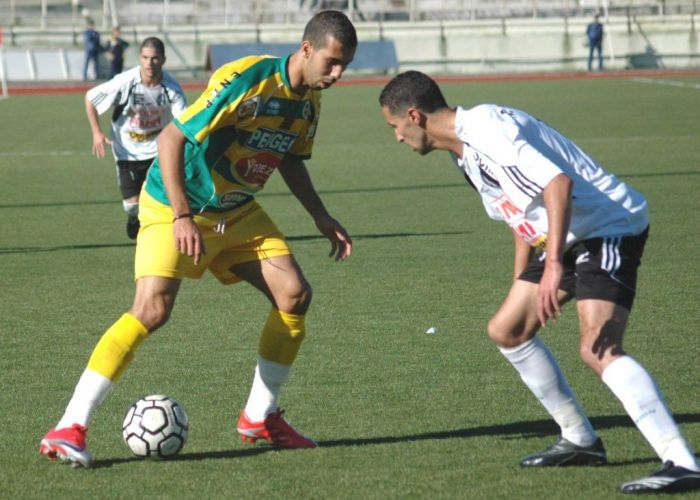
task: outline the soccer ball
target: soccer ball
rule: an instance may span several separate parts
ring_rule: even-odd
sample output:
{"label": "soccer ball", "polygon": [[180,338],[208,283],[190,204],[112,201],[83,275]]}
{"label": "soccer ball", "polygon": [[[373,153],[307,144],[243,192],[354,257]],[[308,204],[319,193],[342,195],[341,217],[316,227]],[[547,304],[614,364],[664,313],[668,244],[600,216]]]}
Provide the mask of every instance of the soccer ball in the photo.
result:
{"label": "soccer ball", "polygon": [[188,434],[189,418],[182,405],[172,398],[164,395],[150,395],[138,400],[128,409],[123,424],[123,439],[132,452],[138,457],[165,458],[177,454],[185,444]]}

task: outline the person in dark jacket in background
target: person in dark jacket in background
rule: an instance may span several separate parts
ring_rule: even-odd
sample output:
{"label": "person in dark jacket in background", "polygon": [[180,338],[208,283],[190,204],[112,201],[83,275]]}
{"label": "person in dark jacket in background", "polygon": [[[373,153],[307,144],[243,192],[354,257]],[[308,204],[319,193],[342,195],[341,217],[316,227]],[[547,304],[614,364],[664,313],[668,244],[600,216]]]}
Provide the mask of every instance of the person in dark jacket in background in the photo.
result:
{"label": "person in dark jacket in background", "polygon": [[99,74],[99,56],[103,49],[100,43],[100,34],[95,29],[95,24],[92,19],[88,19],[86,29],[84,32],[84,42],[85,56],[83,70],[83,80],[88,80],[88,66],[92,60],[94,71],[94,79],[97,79]]}
{"label": "person in dark jacket in background", "polygon": [[121,36],[120,26],[115,26],[112,31],[112,37],[108,42],[106,47],[107,57],[110,61],[110,70],[109,79],[111,79],[115,76],[123,71],[124,61],[124,52],[129,45],[129,43],[122,39]]}
{"label": "person in dark jacket in background", "polygon": [[598,59],[598,69],[603,70],[602,42],[603,38],[603,26],[599,20],[599,14],[596,14],[592,22],[588,24],[586,32],[588,40],[589,53],[588,62],[588,71],[592,71],[592,66],[594,51],[597,51]]}

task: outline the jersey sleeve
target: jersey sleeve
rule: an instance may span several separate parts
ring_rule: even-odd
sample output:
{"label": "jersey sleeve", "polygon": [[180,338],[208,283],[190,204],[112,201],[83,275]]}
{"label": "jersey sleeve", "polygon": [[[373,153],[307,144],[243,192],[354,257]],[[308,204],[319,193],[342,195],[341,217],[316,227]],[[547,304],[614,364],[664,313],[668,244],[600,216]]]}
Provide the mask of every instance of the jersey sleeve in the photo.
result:
{"label": "jersey sleeve", "polygon": [[178,117],[186,108],[186,99],[184,95],[180,93],[175,93],[171,102],[171,112],[173,117]]}
{"label": "jersey sleeve", "polygon": [[[195,102],[184,110],[174,121],[175,125],[179,127],[187,138],[197,144],[202,144],[213,132],[226,127],[235,127],[239,119],[238,107],[247,97],[251,88],[255,87],[255,82],[259,83],[261,75],[257,74],[255,65],[251,66],[252,58],[244,58],[222,66],[212,75],[205,90]],[[259,102],[254,105],[259,106]]]}
{"label": "jersey sleeve", "polygon": [[171,113],[173,117],[177,118],[185,109],[187,105],[185,95],[183,89],[174,77],[168,73],[164,71],[164,82],[167,86],[166,92],[168,92],[171,106]]}
{"label": "jersey sleeve", "polygon": [[100,115],[109,109],[128,89],[130,79],[125,78],[125,72],[114,78],[97,86],[90,89],[86,94],[87,98]]}
{"label": "jersey sleeve", "polygon": [[546,186],[556,176],[564,171],[544,153],[547,148],[536,132],[538,125],[536,119],[507,108],[496,106],[485,106],[479,112],[487,114],[476,120],[472,135],[476,140],[476,147],[486,153],[497,166],[492,174],[519,207],[527,207],[535,198],[539,197]]}

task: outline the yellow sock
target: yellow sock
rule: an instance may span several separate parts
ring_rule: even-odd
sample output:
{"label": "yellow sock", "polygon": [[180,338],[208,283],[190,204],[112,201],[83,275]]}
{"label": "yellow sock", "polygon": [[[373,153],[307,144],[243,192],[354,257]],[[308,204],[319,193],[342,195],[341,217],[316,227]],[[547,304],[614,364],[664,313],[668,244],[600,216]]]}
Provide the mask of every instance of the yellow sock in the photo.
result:
{"label": "yellow sock", "polygon": [[266,359],[280,364],[289,366],[293,363],[305,334],[304,316],[286,313],[273,308],[269,315],[260,338],[259,351],[260,356]]}
{"label": "yellow sock", "polygon": [[106,377],[114,382],[118,379],[131,362],[135,351],[138,346],[148,335],[148,331],[138,319],[126,312],[106,331],[96,346],[88,362],[88,368]]}

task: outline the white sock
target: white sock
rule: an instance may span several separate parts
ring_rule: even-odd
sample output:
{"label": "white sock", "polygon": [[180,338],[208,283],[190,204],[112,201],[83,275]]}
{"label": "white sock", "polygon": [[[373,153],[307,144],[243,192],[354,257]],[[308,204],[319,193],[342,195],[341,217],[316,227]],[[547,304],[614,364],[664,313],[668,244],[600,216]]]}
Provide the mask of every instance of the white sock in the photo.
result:
{"label": "white sock", "polygon": [[612,362],[602,373],[602,380],[622,403],[629,416],[663,462],[670,460],[679,466],[698,471],[700,468],[691,449],[674,420],[673,416],[666,405],[658,387],[650,375],[639,363],[629,356],[624,356]]}
{"label": "white sock", "polygon": [[522,380],[538,399],[561,428],[562,437],[579,446],[590,446],[596,441],[597,436],[589,420],[577,401],[551,352],[539,338],[535,337],[514,348],[498,348],[519,373]]}
{"label": "white sock", "polygon": [[250,394],[245,408],[245,412],[247,416],[251,421],[256,422],[263,421],[267,415],[277,410],[278,406],[278,400],[282,385],[287,382],[291,370],[290,366],[284,365],[259,357]]}
{"label": "white sock", "polygon": [[73,395],[66,408],[63,416],[55,428],[58,429],[69,427],[76,423],[87,427],[93,413],[97,406],[102,403],[113,387],[113,382],[102,375],[87,368],[81,376],[75,388]]}

